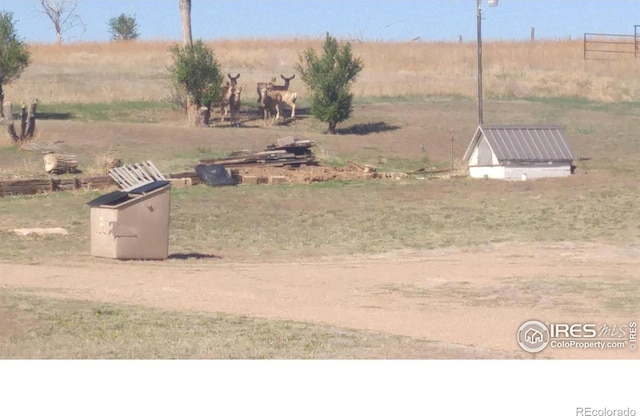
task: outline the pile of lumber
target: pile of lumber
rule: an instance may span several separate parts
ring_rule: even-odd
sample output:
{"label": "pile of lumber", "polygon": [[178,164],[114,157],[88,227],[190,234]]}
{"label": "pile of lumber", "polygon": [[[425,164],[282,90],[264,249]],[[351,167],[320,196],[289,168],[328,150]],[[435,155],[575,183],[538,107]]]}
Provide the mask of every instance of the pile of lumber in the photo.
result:
{"label": "pile of lumber", "polygon": [[39,179],[28,179],[6,180],[0,181],[0,196],[21,195],[26,195],[51,192],[65,190],[90,189],[103,189],[112,187],[116,184],[110,176],[94,176],[92,177],[81,177],[60,179],[52,177]]}
{"label": "pile of lumber", "polygon": [[248,151],[242,151],[234,152],[228,156],[223,158],[200,160],[200,163],[207,164],[218,164],[227,167],[265,166],[278,167],[288,166],[295,167],[303,165],[317,165],[318,163],[311,149],[316,143],[311,140],[302,140],[292,137],[285,137],[287,138],[278,139],[276,143],[268,146],[265,150],[256,152]]}
{"label": "pile of lumber", "polygon": [[[118,183],[109,175],[103,176],[95,176],[64,178],[58,178],[51,176],[47,178],[25,179],[0,180],[0,197],[8,196],[29,195],[54,192],[59,191],[84,189],[91,190],[107,189],[117,187]],[[182,172],[167,175],[167,181],[175,182],[180,186],[195,185],[202,182],[195,172]]]}

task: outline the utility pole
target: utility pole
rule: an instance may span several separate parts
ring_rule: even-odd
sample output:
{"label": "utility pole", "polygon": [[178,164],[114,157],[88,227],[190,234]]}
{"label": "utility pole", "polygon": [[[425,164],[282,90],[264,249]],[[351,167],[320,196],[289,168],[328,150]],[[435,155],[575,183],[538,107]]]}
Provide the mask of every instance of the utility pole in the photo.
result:
{"label": "utility pole", "polygon": [[[483,78],[482,69],[482,0],[477,0],[477,73],[478,79],[477,86],[478,90],[477,94],[478,102],[478,125],[480,126],[484,123],[483,114],[483,91],[482,78]],[[498,6],[498,0],[488,0],[487,2],[490,7],[494,7]]]}

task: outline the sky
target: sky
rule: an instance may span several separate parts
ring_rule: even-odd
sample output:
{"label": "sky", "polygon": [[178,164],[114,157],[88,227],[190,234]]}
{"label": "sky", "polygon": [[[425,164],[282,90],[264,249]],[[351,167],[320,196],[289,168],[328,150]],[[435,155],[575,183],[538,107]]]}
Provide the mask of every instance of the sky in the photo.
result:
{"label": "sky", "polygon": [[[465,41],[474,41],[477,35],[476,14],[477,0],[215,0],[192,0],[192,31],[194,39],[212,40],[218,39],[291,38],[299,37],[323,39],[326,33],[343,40],[378,41],[457,41],[461,38]],[[498,7],[488,7],[487,0],[482,0],[482,38],[488,40],[528,40],[534,27],[536,39],[582,39],[585,32],[595,33],[634,35],[634,25],[640,24],[640,0],[499,0]],[[63,33],[64,42],[110,40],[108,19],[124,14],[136,17],[141,40],[181,40],[179,0],[63,0],[77,3],[76,13],[83,21],[85,31],[75,28]],[[18,36],[27,42],[50,43],[55,42],[55,32],[49,20],[39,9],[39,0],[0,0],[0,10],[12,12]]]}

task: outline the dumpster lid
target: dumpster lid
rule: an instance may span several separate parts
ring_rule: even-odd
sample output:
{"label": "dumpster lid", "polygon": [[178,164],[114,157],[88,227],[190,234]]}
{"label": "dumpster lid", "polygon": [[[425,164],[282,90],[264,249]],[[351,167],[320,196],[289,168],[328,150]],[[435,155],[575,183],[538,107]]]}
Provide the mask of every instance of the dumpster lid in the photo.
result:
{"label": "dumpster lid", "polygon": [[170,184],[172,182],[168,181],[156,181],[141,186],[136,188],[129,191],[129,193],[136,194],[143,194],[166,186]]}
{"label": "dumpster lid", "polygon": [[137,198],[141,195],[166,186],[172,183],[169,181],[157,181],[139,187],[128,192],[118,190],[98,197],[88,202],[87,204],[92,207],[99,206],[114,206],[131,199]]}
{"label": "dumpster lid", "polygon": [[113,191],[113,192],[103,195],[92,200],[87,203],[88,205],[92,207],[104,205],[109,205],[113,206],[130,199],[128,192],[118,191]]}

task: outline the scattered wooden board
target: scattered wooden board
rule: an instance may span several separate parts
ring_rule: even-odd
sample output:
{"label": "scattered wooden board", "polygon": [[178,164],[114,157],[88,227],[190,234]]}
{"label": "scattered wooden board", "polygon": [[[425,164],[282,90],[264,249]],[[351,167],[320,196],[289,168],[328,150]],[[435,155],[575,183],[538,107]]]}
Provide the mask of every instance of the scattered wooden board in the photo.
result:
{"label": "scattered wooden board", "polygon": [[63,228],[22,228],[20,229],[13,229],[14,233],[20,236],[24,236],[26,237],[30,236],[57,235],[65,235],[63,236],[69,235],[68,231]]}

